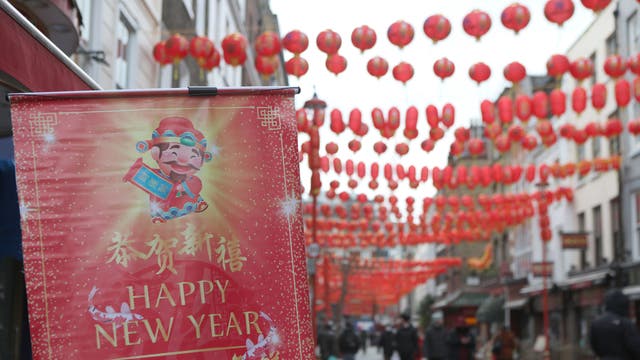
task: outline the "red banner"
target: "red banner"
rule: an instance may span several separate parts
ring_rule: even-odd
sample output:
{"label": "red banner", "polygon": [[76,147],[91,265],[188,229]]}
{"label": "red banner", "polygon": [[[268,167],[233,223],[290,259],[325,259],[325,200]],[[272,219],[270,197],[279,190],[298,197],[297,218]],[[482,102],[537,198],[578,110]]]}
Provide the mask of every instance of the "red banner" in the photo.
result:
{"label": "red banner", "polygon": [[553,262],[552,262],[546,261],[548,262],[535,262],[531,264],[531,268],[533,276],[538,277],[549,277],[553,275]]}
{"label": "red banner", "polygon": [[313,359],[313,344],[301,217],[297,141],[292,88],[221,89],[216,96],[189,96],[186,90],[28,94],[11,96],[12,114],[32,341],[35,359],[127,359],[150,358],[193,359]]}

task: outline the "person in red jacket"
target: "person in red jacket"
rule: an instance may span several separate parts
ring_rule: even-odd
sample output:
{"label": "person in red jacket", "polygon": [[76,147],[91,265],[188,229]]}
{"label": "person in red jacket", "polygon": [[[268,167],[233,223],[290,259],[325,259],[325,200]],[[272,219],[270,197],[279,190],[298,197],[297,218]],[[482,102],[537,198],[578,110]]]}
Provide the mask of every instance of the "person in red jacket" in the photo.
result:
{"label": "person in red jacket", "polygon": [[150,214],[153,223],[161,223],[196,212],[203,212],[208,206],[207,202],[199,195],[202,189],[202,182],[195,174],[200,170],[205,161],[211,160],[212,154],[206,150],[207,142],[202,133],[195,129],[191,121],[181,117],[168,117],[161,120],[158,127],[152,134],[152,140],[140,141],[136,144],[137,150],[142,153],[150,151],[152,159],[157,163],[158,168],[152,168],[145,164],[141,157],[134,163],[122,180],[131,183],[149,194],[150,200]]}

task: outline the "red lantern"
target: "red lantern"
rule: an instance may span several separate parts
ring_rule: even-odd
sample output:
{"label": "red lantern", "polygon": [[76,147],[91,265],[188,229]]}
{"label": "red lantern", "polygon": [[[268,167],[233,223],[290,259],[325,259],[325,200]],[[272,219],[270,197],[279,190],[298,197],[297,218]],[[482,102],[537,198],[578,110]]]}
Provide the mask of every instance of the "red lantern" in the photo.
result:
{"label": "red lantern", "polygon": [[339,34],[329,29],[327,29],[318,34],[316,40],[316,44],[319,50],[320,50],[328,55],[332,55],[337,53],[341,46],[341,38]]}
{"label": "red lantern", "polygon": [[464,17],[463,22],[463,28],[466,33],[474,37],[479,41],[482,36],[486,34],[489,30],[491,26],[491,19],[487,13],[483,11],[475,9]]}
{"label": "red lantern", "polygon": [[517,117],[523,122],[527,122],[531,116],[532,108],[531,99],[527,95],[521,94],[516,97],[515,104],[515,112]]}
{"label": "red lantern", "polygon": [[640,135],[640,119],[635,119],[637,120],[630,120],[628,123],[628,130],[631,134],[635,136]]}
{"label": "red lantern", "polygon": [[336,75],[336,76],[344,71],[347,67],[347,63],[346,58],[336,53],[328,56],[325,64],[328,70]]}
{"label": "red lantern", "polygon": [[501,134],[496,137],[494,144],[496,148],[500,153],[504,153],[510,150],[511,144],[511,142],[508,135],[506,134]]}
{"label": "red lantern", "polygon": [[360,141],[353,139],[355,140],[351,140],[348,144],[349,149],[354,153],[356,153],[361,149],[361,145]]}
{"label": "red lantern", "polygon": [[362,115],[359,109],[354,109],[350,112],[348,125],[354,134],[356,134],[362,126]]}
{"label": "red lantern", "polygon": [[272,31],[265,31],[256,38],[255,41],[254,47],[258,55],[268,57],[277,55],[282,49],[280,38],[278,34]]}
{"label": "red lantern", "polygon": [[548,136],[553,133],[553,127],[550,121],[545,119],[540,119],[536,124],[536,130],[541,137],[545,137]]}
{"label": "red lantern", "polygon": [[454,63],[445,57],[438,60],[433,64],[434,73],[443,80],[452,75],[455,71],[455,67]]}
{"label": "red lantern", "polygon": [[573,138],[573,135],[576,129],[575,128],[572,124],[566,123],[559,128],[559,130],[560,136],[564,138],[569,139]]}
{"label": "red lantern", "polygon": [[591,98],[592,106],[598,111],[602,110],[602,109],[606,104],[607,94],[607,90],[605,85],[601,83],[597,83],[592,86],[591,92]]}
{"label": "red lantern", "polygon": [[330,128],[334,133],[338,135],[344,131],[346,127],[342,117],[341,111],[337,109],[335,109],[331,111],[330,116]]}
{"label": "red lantern", "polygon": [[468,143],[468,147],[469,153],[473,156],[477,156],[482,155],[485,151],[485,147],[483,139],[475,138],[474,139],[470,139]]}
{"label": "red lantern", "polygon": [[362,54],[365,50],[371,49],[375,45],[377,38],[375,31],[371,28],[365,25],[363,25],[353,30],[351,37],[352,44],[357,48],[359,48]]}
{"label": "red lantern", "polygon": [[604,70],[607,75],[615,79],[624,75],[627,69],[627,64],[624,60],[620,55],[610,55],[605,61],[604,66]]}
{"label": "red lantern", "polygon": [[609,119],[606,123],[604,132],[605,136],[609,138],[616,137],[621,134],[622,130],[623,130],[622,123],[619,119]]}
{"label": "red lantern", "polygon": [[587,133],[584,129],[576,129],[573,133],[573,141],[580,145],[585,143],[588,139],[589,137]]}
{"label": "red lantern", "polygon": [[508,124],[512,122],[514,117],[513,108],[512,98],[506,95],[504,95],[499,98],[497,103],[498,113],[501,123]]}
{"label": "red lantern", "polygon": [[212,54],[215,49],[212,41],[206,37],[202,36],[196,36],[191,39],[189,46],[189,52],[191,56],[195,58],[201,68],[202,65],[208,57]]}
{"label": "red lantern", "polygon": [[165,41],[165,52],[167,57],[174,63],[178,63],[188,55],[189,49],[189,42],[186,38],[179,34],[175,34]]}
{"label": "red lantern", "polygon": [[542,142],[546,147],[550,147],[551,146],[557,142],[557,138],[556,134],[552,132],[551,134],[542,138]]}
{"label": "red lantern", "polygon": [[587,8],[597,13],[601,11],[607,7],[610,4],[611,0],[581,0],[582,4]]}
{"label": "red lantern", "polygon": [[454,133],[456,140],[462,143],[466,142],[470,137],[470,133],[469,129],[460,127],[455,130]]}
{"label": "red lantern", "polygon": [[549,102],[547,94],[543,91],[538,91],[534,93],[532,101],[533,105],[533,114],[539,119],[547,118],[549,106]]}
{"label": "red lantern", "polygon": [[618,107],[626,107],[629,103],[631,99],[631,86],[629,82],[625,79],[620,79],[616,81],[615,88],[615,97]]}
{"label": "red lantern", "polygon": [[580,58],[570,63],[570,72],[573,77],[580,82],[581,81],[586,79],[593,75],[593,64],[591,60],[587,58]]}
{"label": "red lantern", "polygon": [[430,137],[433,141],[436,141],[440,139],[444,136],[444,130],[438,127],[433,127],[435,128],[431,128],[429,133]]}
{"label": "red lantern", "polygon": [[450,33],[451,29],[451,25],[448,19],[442,15],[437,14],[428,17],[424,22],[423,29],[426,35],[435,43],[446,38]]}
{"label": "red lantern", "polygon": [[596,137],[602,134],[603,133],[602,128],[599,123],[593,122],[594,121],[587,123],[584,129],[586,133],[589,137]]}
{"label": "red lantern", "polygon": [[552,238],[552,233],[550,228],[549,227],[545,227],[541,229],[540,237],[541,235],[541,240],[545,242],[549,242]]}
{"label": "red lantern", "polygon": [[548,0],[544,8],[544,13],[547,20],[560,26],[566,21],[572,17],[575,8],[572,0]]}
{"label": "red lantern", "polygon": [[494,122],[495,123],[487,124],[485,127],[484,132],[486,137],[490,139],[495,139],[501,132],[502,131],[501,124]]}
{"label": "red lantern", "polygon": [[426,139],[421,143],[421,147],[424,151],[428,153],[434,149],[435,145],[435,141],[431,139]]}
{"label": "red lantern", "polygon": [[369,74],[379,79],[379,78],[383,76],[387,73],[388,69],[388,62],[384,58],[380,57],[374,57],[368,61],[367,66],[367,70]]}
{"label": "red lantern", "polygon": [[509,127],[508,131],[508,135],[511,141],[518,142],[523,139],[524,135],[525,137],[525,132],[523,128],[518,124],[513,124]]}
{"label": "red lantern", "polygon": [[440,120],[447,128],[449,128],[454,125],[455,119],[455,109],[452,104],[448,103],[447,103],[443,106],[442,117]]}
{"label": "red lantern", "polygon": [[538,144],[537,145],[537,140],[535,136],[530,134],[524,137],[521,142],[522,147],[527,150],[530,151],[536,148]]}
{"label": "red lantern", "polygon": [[374,151],[379,155],[383,154],[387,149],[387,147],[385,143],[381,141],[379,141],[374,144]]}
{"label": "red lantern", "polygon": [[397,153],[401,156],[402,156],[406,155],[409,151],[409,147],[407,144],[403,143],[398,143],[395,148],[396,152]]}
{"label": "red lantern", "polygon": [[489,66],[482,62],[480,62],[473,65],[469,68],[469,76],[472,80],[476,81],[478,85],[482,82],[487,80],[491,74],[491,70]]}
{"label": "red lantern", "polygon": [[166,53],[166,43],[165,41],[161,41],[154,46],[153,53],[154,59],[161,65],[163,65],[170,64],[172,61],[168,56]]}
{"label": "red lantern", "polygon": [[242,34],[236,32],[226,36],[223,40],[221,44],[223,51],[223,57],[227,63],[233,66],[238,66],[243,64],[246,60],[247,56],[246,52],[247,40]]}
{"label": "red lantern", "polygon": [[495,120],[495,110],[494,106],[492,102],[488,100],[483,100],[481,103],[481,108],[482,122],[485,124],[492,124]]}
{"label": "red lantern", "polygon": [[558,89],[553,89],[550,94],[550,103],[551,113],[555,116],[560,116],[564,114],[566,110],[566,95],[562,90]]}
{"label": "red lantern", "polygon": [[219,66],[221,61],[220,53],[214,48],[214,50],[208,57],[204,59],[204,62],[200,65],[203,69],[207,71],[211,71],[214,68]]}
{"label": "red lantern", "polygon": [[636,76],[633,81],[632,88],[633,86],[633,93],[634,97],[637,102],[640,102],[640,76]]}
{"label": "red lantern", "polygon": [[578,88],[575,88],[572,94],[572,109],[578,114],[582,113],[585,110],[586,106],[586,91],[585,89],[581,87],[576,87]]}
{"label": "red lantern", "polygon": [[529,9],[525,6],[519,3],[515,3],[510,5],[504,9],[501,15],[501,21],[504,26],[509,29],[514,31],[517,35],[520,30],[521,30],[527,26],[530,20],[530,14]]}
{"label": "red lantern", "polygon": [[503,72],[505,79],[515,84],[519,82],[526,77],[526,69],[521,63],[517,62],[512,62],[505,67]]}
{"label": "red lantern", "polygon": [[401,62],[393,68],[392,72],[395,79],[402,82],[404,84],[412,78],[414,74],[414,72],[413,68],[411,64],[405,62]]}
{"label": "red lantern", "polygon": [[628,67],[630,71],[636,75],[640,75],[640,53],[637,53],[629,58],[628,61]]}
{"label": "red lantern", "polygon": [[337,144],[333,142],[329,142],[331,143],[326,144],[325,148],[327,153],[331,155],[335,155],[338,152],[339,148]]}
{"label": "red lantern", "polygon": [[546,64],[547,70],[548,75],[558,78],[562,77],[570,68],[570,63],[568,59],[565,55],[555,54],[557,55],[552,55],[549,59]]}
{"label": "red lantern", "polygon": [[255,61],[255,67],[258,73],[264,76],[269,76],[275,73],[278,68],[279,64],[279,60],[277,56],[256,56]]}
{"label": "red lantern", "polygon": [[412,40],[414,36],[414,30],[412,26],[408,23],[404,21],[396,21],[388,28],[387,35],[390,42],[395,45],[401,48],[409,44]]}
{"label": "red lantern", "polygon": [[298,55],[305,51],[308,47],[308,43],[309,43],[307,35],[299,30],[293,30],[286,34],[282,40],[282,44],[284,48],[295,55]]}
{"label": "red lantern", "polygon": [[295,56],[289,60],[285,64],[285,70],[287,74],[295,76],[299,78],[304,75],[308,72],[308,62],[303,58],[299,56]]}

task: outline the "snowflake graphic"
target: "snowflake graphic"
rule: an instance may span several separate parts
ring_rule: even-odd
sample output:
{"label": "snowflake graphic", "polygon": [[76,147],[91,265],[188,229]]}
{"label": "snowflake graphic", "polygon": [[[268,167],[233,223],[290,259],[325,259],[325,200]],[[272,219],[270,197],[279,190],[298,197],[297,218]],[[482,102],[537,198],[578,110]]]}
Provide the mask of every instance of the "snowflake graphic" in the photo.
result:
{"label": "snowflake graphic", "polygon": [[56,139],[55,133],[52,131],[43,135],[44,141],[49,144],[54,143]]}
{"label": "snowflake graphic", "polygon": [[286,217],[290,217],[296,214],[300,201],[293,193],[280,202],[280,213]]}
{"label": "snowflake graphic", "polygon": [[31,212],[35,211],[36,209],[30,207],[30,204],[28,203],[21,202],[19,206],[19,210],[21,218],[23,221],[27,220],[28,216],[28,213]]}

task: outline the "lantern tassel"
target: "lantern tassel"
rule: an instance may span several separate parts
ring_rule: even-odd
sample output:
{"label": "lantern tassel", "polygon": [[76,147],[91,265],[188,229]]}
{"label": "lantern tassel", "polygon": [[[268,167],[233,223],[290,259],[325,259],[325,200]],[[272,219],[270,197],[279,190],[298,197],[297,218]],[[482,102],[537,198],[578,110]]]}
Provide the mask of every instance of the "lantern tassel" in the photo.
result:
{"label": "lantern tassel", "polygon": [[180,76],[179,72],[179,68],[178,66],[179,62],[177,61],[176,60],[173,64],[173,78],[176,82],[178,80]]}

